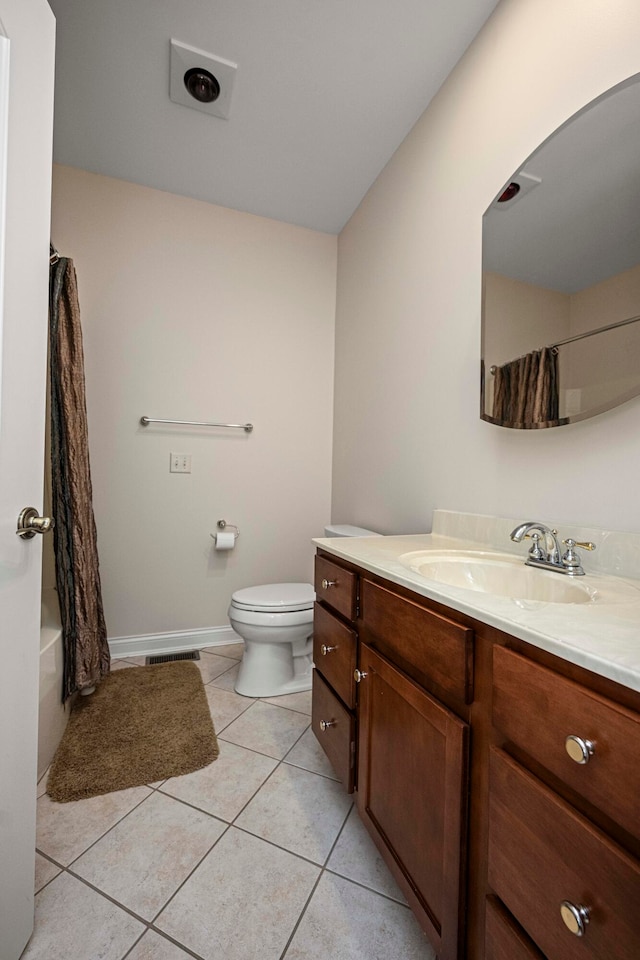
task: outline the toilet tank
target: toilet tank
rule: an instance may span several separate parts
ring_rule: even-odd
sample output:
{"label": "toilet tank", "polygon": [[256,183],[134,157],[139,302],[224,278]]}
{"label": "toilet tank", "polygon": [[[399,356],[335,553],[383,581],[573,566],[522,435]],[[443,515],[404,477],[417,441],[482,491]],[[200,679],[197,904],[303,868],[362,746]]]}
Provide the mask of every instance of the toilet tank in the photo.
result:
{"label": "toilet tank", "polygon": [[381,535],[371,530],[352,525],[344,524],[337,524],[333,525],[329,525],[325,527],[325,535],[327,538],[340,537],[370,537],[379,536]]}

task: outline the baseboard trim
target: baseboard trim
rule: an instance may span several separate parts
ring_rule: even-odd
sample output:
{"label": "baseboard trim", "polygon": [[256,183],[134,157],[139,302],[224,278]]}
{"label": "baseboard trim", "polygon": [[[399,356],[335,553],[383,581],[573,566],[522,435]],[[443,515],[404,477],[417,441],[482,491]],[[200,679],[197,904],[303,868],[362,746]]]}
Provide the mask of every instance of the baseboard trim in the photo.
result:
{"label": "baseboard trim", "polygon": [[125,658],[135,656],[146,656],[228,645],[241,642],[241,637],[229,626],[222,626],[203,629],[166,633],[114,638],[107,640],[112,658]]}

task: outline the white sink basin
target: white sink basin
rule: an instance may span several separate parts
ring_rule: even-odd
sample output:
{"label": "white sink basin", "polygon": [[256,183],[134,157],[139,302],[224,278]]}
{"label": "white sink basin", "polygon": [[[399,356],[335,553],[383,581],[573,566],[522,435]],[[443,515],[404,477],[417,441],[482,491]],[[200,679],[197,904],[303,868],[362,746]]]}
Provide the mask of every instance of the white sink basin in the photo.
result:
{"label": "white sink basin", "polygon": [[602,592],[581,578],[575,579],[563,574],[527,566],[522,558],[513,555],[488,552],[457,551],[416,551],[404,554],[398,558],[402,565],[428,579],[451,586],[463,588],[472,591],[520,600],[568,604],[587,603],[602,599]]}

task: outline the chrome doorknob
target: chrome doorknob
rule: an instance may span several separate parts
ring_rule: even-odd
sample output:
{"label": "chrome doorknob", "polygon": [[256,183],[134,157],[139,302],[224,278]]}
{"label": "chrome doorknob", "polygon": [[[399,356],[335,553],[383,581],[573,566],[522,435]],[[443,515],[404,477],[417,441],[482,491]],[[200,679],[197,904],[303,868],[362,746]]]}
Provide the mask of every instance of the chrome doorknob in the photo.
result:
{"label": "chrome doorknob", "polygon": [[586,927],[589,922],[590,916],[589,908],[582,905],[575,905],[569,901],[562,901],[560,908],[561,917],[568,930],[577,937],[581,937],[585,935]]}
{"label": "chrome doorknob", "polygon": [[357,667],[354,671],[354,679],[358,684],[367,677],[369,673],[359,670]]}
{"label": "chrome doorknob", "polygon": [[320,648],[321,653],[324,657],[327,655],[338,648],[334,645],[327,645],[323,643]]}
{"label": "chrome doorknob", "polygon": [[55,525],[55,521],[53,517],[43,517],[39,516],[37,509],[33,507],[27,507],[22,510],[18,518],[17,525],[16,534],[24,539],[31,539],[38,533],[43,534],[48,532],[53,529]]}
{"label": "chrome doorknob", "polygon": [[326,732],[329,728],[336,725],[336,720],[321,720],[319,723],[320,729],[322,732]]}
{"label": "chrome doorknob", "polygon": [[586,764],[594,754],[595,750],[595,744],[591,740],[582,738],[576,735],[568,735],[565,740],[565,749],[570,758],[575,762],[582,765]]}
{"label": "chrome doorknob", "polygon": [[324,578],[321,583],[323,589],[325,589],[325,590],[337,585],[337,581],[331,581],[325,578]]}

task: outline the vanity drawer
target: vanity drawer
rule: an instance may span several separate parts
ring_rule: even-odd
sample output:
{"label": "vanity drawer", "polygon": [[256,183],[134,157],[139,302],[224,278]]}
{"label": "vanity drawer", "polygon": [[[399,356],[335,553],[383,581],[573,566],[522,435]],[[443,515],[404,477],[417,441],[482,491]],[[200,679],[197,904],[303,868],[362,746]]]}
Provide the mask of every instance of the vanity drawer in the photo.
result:
{"label": "vanity drawer", "polygon": [[355,770],[355,718],[344,706],[315,669],[313,673],[312,704],[312,729],[337,774],[345,786],[349,794],[354,791]]}
{"label": "vanity drawer", "polygon": [[[577,813],[549,789],[503,752],[494,747],[491,751],[490,771],[489,884],[549,960],[597,960],[615,956],[616,960],[636,960],[640,955],[640,927],[637,922],[640,899],[640,864]],[[581,937],[570,931],[560,915],[563,902],[588,909],[590,918]]]}
{"label": "vanity drawer", "polygon": [[428,688],[431,682],[463,702],[470,703],[473,698],[473,630],[397,595],[363,578],[361,585],[361,613],[366,631],[366,640],[371,645],[378,648],[408,674]]}
{"label": "vanity drawer", "polygon": [[314,610],[314,627],[313,654],[315,667],[324,677],[350,710],[355,708],[355,696],[356,686],[354,676],[357,654],[357,637],[355,632],[325,609],[321,604],[316,603]]}
{"label": "vanity drawer", "polygon": [[486,904],[485,948],[484,960],[544,960],[543,956],[524,932],[495,897],[487,897]]}
{"label": "vanity drawer", "polygon": [[[495,726],[514,744],[579,793],[589,802],[635,836],[640,836],[640,716],[590,691],[584,687],[503,647],[493,647],[493,721]],[[587,762],[580,763],[570,757],[565,744],[567,736],[592,743],[593,755],[586,752]],[[583,759],[579,743],[574,740],[568,743],[579,759]]]}
{"label": "vanity drawer", "polygon": [[315,560],[315,584],[316,597],[334,609],[348,620],[355,621],[357,614],[357,575],[335,563],[324,558],[316,555]]}

